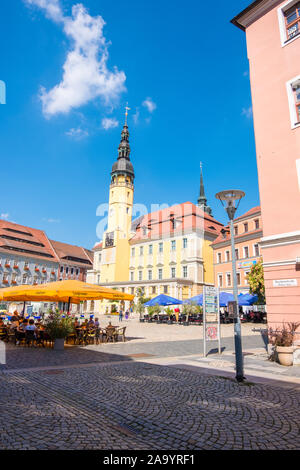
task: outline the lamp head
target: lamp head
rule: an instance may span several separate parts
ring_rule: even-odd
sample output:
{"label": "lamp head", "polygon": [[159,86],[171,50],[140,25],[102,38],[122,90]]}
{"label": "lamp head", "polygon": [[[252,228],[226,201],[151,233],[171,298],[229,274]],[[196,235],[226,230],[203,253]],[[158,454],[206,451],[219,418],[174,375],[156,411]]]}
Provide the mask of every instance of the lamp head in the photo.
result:
{"label": "lamp head", "polygon": [[239,205],[240,201],[245,195],[246,194],[242,191],[238,190],[227,190],[217,193],[215,197],[220,200],[223,206],[224,206],[230,220],[233,220],[236,211]]}

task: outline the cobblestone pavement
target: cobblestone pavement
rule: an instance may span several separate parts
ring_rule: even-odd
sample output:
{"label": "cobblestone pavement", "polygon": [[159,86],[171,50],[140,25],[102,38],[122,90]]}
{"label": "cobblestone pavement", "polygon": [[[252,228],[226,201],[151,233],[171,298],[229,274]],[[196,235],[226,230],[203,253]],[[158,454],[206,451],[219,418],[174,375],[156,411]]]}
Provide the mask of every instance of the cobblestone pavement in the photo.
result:
{"label": "cobblestone pavement", "polygon": [[[188,356],[203,353],[203,342],[201,336],[198,340],[174,341],[157,342],[133,343],[129,341],[124,343],[92,345],[84,347],[66,347],[63,352],[55,351],[50,348],[38,348],[14,346],[10,343],[5,345],[6,351],[6,365],[0,365],[0,368],[9,369],[28,368],[48,366],[54,366],[84,364],[127,361],[134,355],[146,355],[156,357]],[[260,335],[243,337],[243,348],[260,348],[264,346],[263,338]],[[224,351],[234,349],[234,343],[233,338],[224,338],[222,341],[222,347]],[[211,349],[216,351],[217,344],[215,342]]]}
{"label": "cobblestone pavement", "polygon": [[207,449],[300,449],[299,416],[300,395],[299,386],[293,385],[288,389],[264,384],[238,384],[233,380],[182,369],[137,362],[123,362],[52,370],[18,371],[0,371],[0,449],[121,449],[184,450]]}

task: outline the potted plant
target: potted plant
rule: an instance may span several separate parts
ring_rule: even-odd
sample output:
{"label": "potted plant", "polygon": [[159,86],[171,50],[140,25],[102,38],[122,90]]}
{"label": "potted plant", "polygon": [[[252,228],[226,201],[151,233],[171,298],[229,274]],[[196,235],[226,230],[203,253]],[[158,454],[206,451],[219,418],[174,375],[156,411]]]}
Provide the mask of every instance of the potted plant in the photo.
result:
{"label": "potted plant", "polygon": [[74,329],[72,318],[67,316],[63,318],[62,314],[61,314],[57,308],[56,311],[51,313],[50,314],[45,322],[45,330],[48,335],[54,340],[54,350],[64,350],[64,345],[65,339],[68,335],[72,333]]}
{"label": "potted plant", "polygon": [[283,328],[274,330],[271,327],[268,332],[269,341],[274,348],[280,365],[289,366],[293,365],[293,355],[295,348],[294,344],[295,338],[295,333],[300,325],[300,323],[295,323],[291,322],[287,323],[287,327],[283,322]]}
{"label": "potted plant", "polygon": [[168,318],[167,324],[173,324],[173,320],[172,322],[171,317],[172,316],[174,312],[173,311],[170,307],[167,307],[165,310],[165,314],[168,315],[169,319]]}

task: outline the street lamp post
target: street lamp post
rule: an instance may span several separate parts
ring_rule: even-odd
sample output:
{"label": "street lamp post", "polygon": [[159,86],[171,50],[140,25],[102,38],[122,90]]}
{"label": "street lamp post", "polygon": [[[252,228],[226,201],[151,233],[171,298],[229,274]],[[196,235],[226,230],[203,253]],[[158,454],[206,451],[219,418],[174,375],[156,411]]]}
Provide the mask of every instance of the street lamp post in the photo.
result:
{"label": "street lamp post", "polygon": [[230,222],[231,243],[232,257],[233,290],[235,302],[234,317],[234,337],[235,347],[236,369],[236,380],[241,383],[244,379],[243,362],[242,348],[241,331],[241,325],[238,307],[238,291],[236,269],[236,257],[235,253],[234,230],[233,220],[241,199],[245,196],[245,192],[238,190],[226,190],[216,194],[216,198],[220,200],[228,215]]}

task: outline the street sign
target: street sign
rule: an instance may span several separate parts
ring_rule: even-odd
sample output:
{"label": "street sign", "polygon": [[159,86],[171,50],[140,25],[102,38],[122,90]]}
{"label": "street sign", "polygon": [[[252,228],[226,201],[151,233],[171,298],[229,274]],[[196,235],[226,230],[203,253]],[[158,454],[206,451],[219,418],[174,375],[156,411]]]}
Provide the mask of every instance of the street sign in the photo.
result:
{"label": "street sign", "polygon": [[212,341],[218,341],[218,347],[219,355],[221,352],[220,321],[219,306],[219,289],[211,286],[204,286],[203,297],[203,347],[204,357],[207,353],[207,347],[206,343]]}

